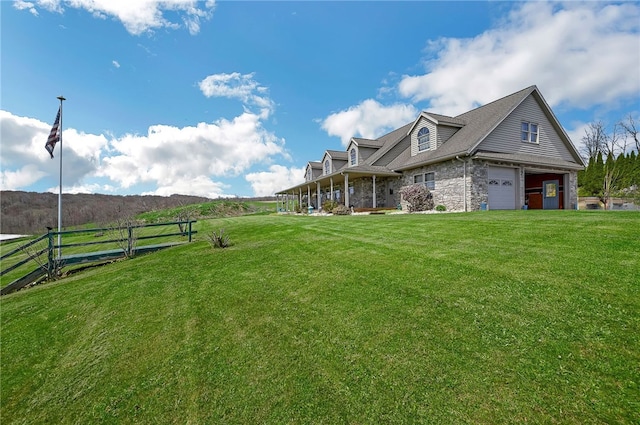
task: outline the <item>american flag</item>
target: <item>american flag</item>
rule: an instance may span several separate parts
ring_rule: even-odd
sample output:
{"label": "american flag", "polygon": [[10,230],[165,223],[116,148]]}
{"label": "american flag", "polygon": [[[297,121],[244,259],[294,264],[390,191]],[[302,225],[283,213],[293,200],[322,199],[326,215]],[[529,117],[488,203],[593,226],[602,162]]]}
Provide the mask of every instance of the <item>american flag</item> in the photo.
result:
{"label": "american flag", "polygon": [[59,127],[61,111],[61,108],[59,108],[57,115],[47,141],[45,145],[45,149],[50,153],[52,159],[54,158],[53,153],[56,144],[59,140],[60,135],[59,132]]}

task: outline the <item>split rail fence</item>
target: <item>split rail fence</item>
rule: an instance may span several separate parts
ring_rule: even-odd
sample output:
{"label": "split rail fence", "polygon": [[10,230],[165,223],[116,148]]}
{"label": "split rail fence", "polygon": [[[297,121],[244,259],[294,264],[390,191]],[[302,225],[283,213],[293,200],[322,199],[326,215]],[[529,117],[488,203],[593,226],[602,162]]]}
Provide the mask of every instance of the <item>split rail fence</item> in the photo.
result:
{"label": "split rail fence", "polygon": [[[0,279],[2,283],[0,295],[8,294],[45,279],[58,276],[63,268],[81,264],[103,262],[125,257],[132,257],[142,253],[151,252],[192,241],[193,235],[197,233],[192,227],[194,220],[147,224],[133,224],[117,227],[83,229],[58,232],[51,230],[47,233],[12,249],[8,252],[2,252],[0,256]],[[56,244],[58,234],[64,243]],[[93,239],[88,238],[88,234],[93,234]],[[175,225],[179,231],[173,231]],[[6,240],[1,245],[8,245]],[[5,285],[5,281],[12,281]],[[96,249],[86,249],[91,247]]]}

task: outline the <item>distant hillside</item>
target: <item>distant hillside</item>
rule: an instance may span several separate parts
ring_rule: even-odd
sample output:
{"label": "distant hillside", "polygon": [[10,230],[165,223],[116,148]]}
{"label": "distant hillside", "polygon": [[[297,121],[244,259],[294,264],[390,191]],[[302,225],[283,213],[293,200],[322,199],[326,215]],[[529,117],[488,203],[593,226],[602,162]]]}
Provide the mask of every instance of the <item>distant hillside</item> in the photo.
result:
{"label": "distant hillside", "polygon": [[[91,223],[98,225],[111,223],[116,219],[139,214],[145,212],[167,209],[187,205],[213,201],[209,198],[181,195],[172,195],[168,197],[132,195],[124,196],[93,194],[62,194],[62,222],[64,227],[75,226]],[[7,234],[23,234],[44,233],[47,226],[57,229],[58,203],[58,195],[51,193],[41,193],[17,191],[0,191],[0,233]]]}

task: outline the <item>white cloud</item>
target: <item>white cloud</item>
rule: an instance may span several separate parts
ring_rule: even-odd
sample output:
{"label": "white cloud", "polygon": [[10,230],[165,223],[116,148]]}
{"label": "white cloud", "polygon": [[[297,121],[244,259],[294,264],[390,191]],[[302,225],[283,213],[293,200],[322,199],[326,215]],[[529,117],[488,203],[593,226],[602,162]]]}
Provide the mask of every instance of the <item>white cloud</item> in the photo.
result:
{"label": "white cloud", "polygon": [[[165,195],[176,193],[213,197],[222,196],[228,186],[222,182],[212,180],[238,176],[258,164],[270,164],[277,155],[289,159],[282,140],[263,128],[260,116],[246,112],[231,120],[221,119],[213,123],[201,123],[181,128],[163,125],[151,126],[146,135],[128,135],[117,137],[82,133],[72,128],[64,130],[63,189],[65,193],[105,192],[114,193],[136,185],[156,187],[150,193]],[[49,190],[57,190],[59,171],[59,161],[51,160],[44,147],[51,125],[32,118],[21,117],[0,110],[0,135],[2,139],[2,190],[28,189],[33,183],[50,181]],[[53,153],[58,158],[60,146]]]}
{"label": "white cloud", "polygon": [[33,164],[28,164],[15,171],[3,170],[0,174],[0,188],[3,190],[12,190],[29,186],[37,181],[46,175],[46,173]]}
{"label": "white cloud", "polygon": [[26,1],[20,0],[16,0],[14,3],[14,7],[19,10],[27,10],[35,16],[39,16],[39,14],[36,8],[35,7],[34,3]]}
{"label": "white cloud", "polygon": [[640,6],[636,3],[605,4],[600,2],[572,3],[531,2],[516,4],[506,20],[499,26],[469,39],[442,38],[428,42],[429,59],[426,63],[426,75],[404,76],[398,87],[399,93],[415,102],[428,100],[430,109],[439,113],[456,115],[533,84],[539,86],[551,106],[562,104],[572,107],[584,108],[636,97],[640,92],[640,79],[637,74],[640,67]]}
{"label": "white cloud", "polygon": [[103,160],[103,167],[98,174],[107,177],[126,188],[141,182],[156,182],[160,186],[170,186],[181,180],[188,181],[202,175],[211,176],[230,176],[237,175],[255,164],[266,160],[272,156],[284,154],[284,142],[262,128],[259,116],[249,113],[244,113],[230,121],[221,119],[212,124],[200,123],[196,126],[180,128],[160,125],[150,127],[147,136],[127,135],[110,143],[115,154]]}
{"label": "white cloud", "polygon": [[160,187],[156,191],[142,193],[142,195],[148,195],[169,196],[175,194],[180,194],[206,197],[211,199],[225,196],[225,189],[229,189],[229,186],[220,182],[216,182],[205,176],[198,176],[190,180],[179,180],[172,183],[172,184]]}
{"label": "white cloud", "polygon": [[257,106],[261,111],[262,118],[267,118],[272,111],[274,106],[273,102],[269,97],[265,96],[268,90],[253,79],[255,73],[246,74],[242,74],[236,72],[228,74],[224,73],[209,75],[198,83],[201,91],[206,97],[222,97],[241,100],[247,106]]}
{"label": "white cloud", "polygon": [[346,110],[331,114],[322,121],[322,128],[330,135],[340,137],[343,146],[346,147],[352,137],[360,137],[374,139],[415,119],[418,112],[412,105],[397,104],[389,106],[385,106],[372,99],[367,99],[358,105],[350,107]]}
{"label": "white cloud", "polygon": [[115,68],[120,68],[121,65],[120,65],[118,61],[114,60],[113,59],[112,63]]}
{"label": "white cloud", "polygon": [[270,196],[275,194],[275,192],[285,188],[292,187],[304,181],[304,176],[305,168],[290,168],[280,165],[273,165],[269,167],[269,171],[250,173],[245,176],[246,180],[251,184],[255,196]]}
{"label": "white cloud", "polygon": [[86,10],[97,18],[104,19],[111,17],[120,20],[130,34],[137,35],[159,28],[169,28],[174,29],[179,28],[180,24],[168,20],[164,15],[164,11],[175,12],[180,14],[184,25],[192,35],[199,33],[201,21],[209,20],[212,16],[215,8],[215,1],[211,0],[204,2],[193,0],[137,0],[133,1],[113,0],[40,0],[29,2],[20,0],[14,3],[14,7],[21,10],[29,10],[32,14],[37,15],[36,5],[52,12],[62,13],[65,7]]}

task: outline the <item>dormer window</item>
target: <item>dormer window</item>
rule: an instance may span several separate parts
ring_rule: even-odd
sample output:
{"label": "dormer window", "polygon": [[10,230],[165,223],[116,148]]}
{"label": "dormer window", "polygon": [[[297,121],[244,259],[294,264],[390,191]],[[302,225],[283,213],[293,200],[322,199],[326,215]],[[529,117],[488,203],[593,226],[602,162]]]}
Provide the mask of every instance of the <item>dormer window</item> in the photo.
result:
{"label": "dormer window", "polygon": [[350,165],[356,165],[357,161],[357,156],[355,147],[350,150]]}
{"label": "dormer window", "polygon": [[417,137],[418,135],[418,151],[422,151],[427,150],[430,148],[430,132],[428,128],[424,127],[419,130]]}
{"label": "dormer window", "polygon": [[307,181],[311,181],[312,179],[312,172],[311,168],[308,168],[307,171]]}
{"label": "dormer window", "polygon": [[326,159],[324,163],[324,174],[326,175],[330,174],[331,170],[331,163],[329,159]]}

